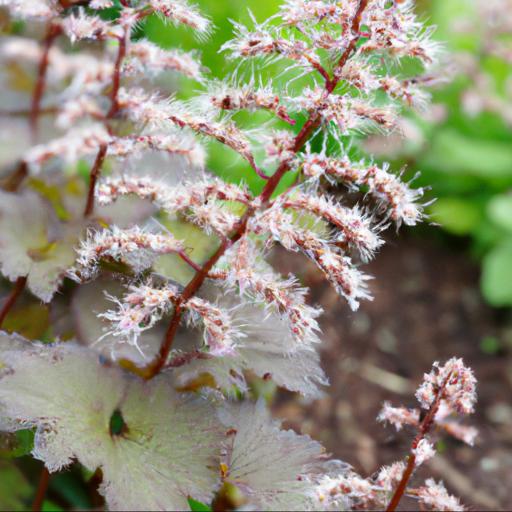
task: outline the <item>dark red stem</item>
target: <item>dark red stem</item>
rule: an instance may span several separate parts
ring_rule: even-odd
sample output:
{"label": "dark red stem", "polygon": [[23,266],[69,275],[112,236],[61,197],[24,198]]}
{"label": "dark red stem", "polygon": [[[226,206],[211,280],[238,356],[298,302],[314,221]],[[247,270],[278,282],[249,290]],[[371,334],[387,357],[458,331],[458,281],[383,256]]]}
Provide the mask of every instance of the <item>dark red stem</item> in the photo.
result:
{"label": "dark red stem", "polygon": [[101,174],[101,169],[107,152],[108,146],[104,144],[100,148],[97,155],[90,174],[90,180],[87,199],[86,205],[84,211],[84,217],[88,217],[93,214],[94,206],[94,199],[96,183],[100,174]]}
{"label": "dark red stem", "polygon": [[33,93],[29,120],[32,138],[33,142],[37,139],[38,123],[42,98],[45,90],[47,73],[49,62],[49,54],[55,39],[56,39],[61,32],[61,28],[51,22],[48,27],[46,35],[43,42],[43,52],[39,63],[37,79]]}
{"label": "dark red stem", "polygon": [[363,13],[367,6],[369,0],[360,0],[358,7],[351,24],[351,35],[352,37],[346,49],[345,49],[338,62],[337,69],[334,74],[334,78],[326,83],[326,88],[329,93],[333,91],[339,81],[336,71],[338,71],[342,69],[354,51],[359,40],[362,36],[359,30]]}
{"label": "dark red stem", "polygon": [[34,500],[32,504],[32,512],[41,512],[42,508],[48,487],[50,478],[50,474],[46,467],[43,467],[41,472],[38,486]]}
{"label": "dark red stem", "polygon": [[[130,35],[130,29],[126,27],[124,35],[119,40],[119,46],[112,79],[112,90],[110,95],[111,103],[110,109],[105,118],[105,122],[113,118],[117,113],[119,109],[118,96],[121,80],[121,69],[123,61],[126,55],[127,47]],[[84,217],[88,217],[92,215],[94,208],[95,190],[97,181],[100,175],[107,151],[108,145],[102,145],[99,149],[95,161],[91,170],[87,200],[84,212]]]}
{"label": "dark red stem", "polygon": [[27,277],[23,276],[18,278],[15,283],[13,288],[4,305],[0,313],[0,328],[1,328],[6,317],[13,306],[23,291],[25,287],[27,281]]}
{"label": "dark red stem", "polygon": [[212,356],[197,350],[195,351],[179,355],[173,358],[166,364],[165,368],[177,368],[189,363],[194,360],[200,359],[205,360],[210,359]]}
{"label": "dark red stem", "polygon": [[425,417],[418,427],[418,433],[412,442],[409,455],[408,454],[407,464],[401,479],[386,509],[386,512],[394,512],[401,500],[407,488],[408,483],[412,475],[416,465],[416,460],[415,451],[420,443],[429,432],[434,424],[436,415],[446,387],[451,377],[451,372],[445,379],[440,387],[432,404]]}
{"label": "dark red stem", "polygon": [[111,106],[106,119],[112,119],[117,113],[119,109],[118,99],[118,95],[121,79],[121,69],[123,61],[126,55],[127,47],[130,35],[129,27],[119,40],[118,52],[114,68],[112,89],[110,97],[111,97]]}

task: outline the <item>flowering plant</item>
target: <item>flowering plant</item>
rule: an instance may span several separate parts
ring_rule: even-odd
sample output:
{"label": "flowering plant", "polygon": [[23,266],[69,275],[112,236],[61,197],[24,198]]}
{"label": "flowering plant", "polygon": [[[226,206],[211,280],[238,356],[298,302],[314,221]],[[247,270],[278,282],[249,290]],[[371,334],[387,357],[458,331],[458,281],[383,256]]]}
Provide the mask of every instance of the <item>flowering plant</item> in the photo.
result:
{"label": "flowering plant", "polygon": [[[31,143],[14,145],[6,165],[0,210],[0,269],[15,285],[0,315],[2,322],[24,289],[51,306],[54,320],[43,344],[3,333],[0,348],[0,425],[4,431],[35,429],[33,455],[54,473],[76,460],[101,479],[100,491],[110,509],[156,510],[185,509],[192,498],[222,509],[239,507],[276,510],[359,508],[385,504],[393,511],[405,492],[431,507],[461,506],[432,480],[416,490],[407,486],[414,468],[434,453],[427,435],[435,424],[470,442],[474,433],[446,418],[473,411],[474,378],[458,359],[437,367],[417,392],[426,416],[386,405],[380,417],[398,426],[409,424],[419,428],[407,464],[383,468],[376,481],[357,477],[344,462],[329,461],[319,443],[280,428],[260,402],[251,403],[246,371],[310,398],[318,397],[327,383],[317,352],[320,309],[307,303],[307,292],[294,276],[282,277],[267,262],[269,249],[276,244],[310,258],[352,309],[371,297],[367,277],[359,268],[383,244],[380,233],[391,224],[413,226],[423,219],[422,190],[413,188],[387,166],[349,157],[353,135],[375,129],[385,132],[395,128],[402,103],[422,109],[429,99],[422,86],[423,75],[405,76],[399,64],[411,58],[429,70],[439,49],[430,38],[431,31],[415,19],[412,2],[380,0],[287,0],[275,16],[250,28],[235,24],[235,37],[220,49],[239,62],[234,80],[208,81],[196,54],[163,49],[139,37],[137,29],[148,16],[157,15],[191,28],[204,41],[212,25],[196,8],[180,0],[112,1],[0,0],[11,16],[44,33],[42,44],[18,35],[5,38],[0,53],[5,64],[4,85],[21,69],[27,78],[37,68],[29,99],[15,86],[9,93],[2,117],[28,123]],[[241,183],[228,183],[207,172],[205,144],[209,140],[233,150],[262,181],[257,193]],[[203,91],[189,101],[179,101],[155,85],[167,71],[181,73],[197,81]],[[254,73],[245,81],[247,60],[260,66],[276,60],[287,62],[288,88],[279,91]],[[238,111],[268,111],[273,120],[249,131],[236,122]],[[342,204],[330,191],[337,184],[366,195],[359,205]],[[69,304],[55,295],[60,291],[71,296]],[[79,176],[84,165],[88,172],[86,184]]]}

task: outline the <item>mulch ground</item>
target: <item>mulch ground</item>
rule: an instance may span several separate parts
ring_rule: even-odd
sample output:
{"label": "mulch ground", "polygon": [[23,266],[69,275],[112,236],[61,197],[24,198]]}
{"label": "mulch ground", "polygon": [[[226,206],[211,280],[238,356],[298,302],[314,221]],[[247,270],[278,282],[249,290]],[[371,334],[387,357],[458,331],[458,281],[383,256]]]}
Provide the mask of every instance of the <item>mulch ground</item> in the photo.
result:
{"label": "mulch ground", "polygon": [[298,256],[275,257],[277,266],[284,272],[295,271],[312,290],[311,299],[326,310],[321,322],[324,335],[322,350],[323,365],[332,384],[324,398],[309,404],[291,394],[279,393],[274,405],[276,415],[284,419],[286,425],[320,440],[333,455],[351,464],[361,474],[370,475],[381,466],[403,458],[414,435],[409,431],[397,433],[391,428],[381,425],[375,419],[384,400],[394,404],[415,407],[414,390],[434,360],[444,361],[453,356],[461,356],[477,375],[479,400],[476,414],[468,421],[479,428],[480,436],[474,449],[447,438],[438,444],[439,455],[418,472],[416,483],[429,476],[444,480],[447,488],[473,510],[512,510],[512,320],[508,312],[493,310],[482,301],[478,287],[478,268],[463,251],[451,249],[432,240],[418,240],[401,236],[392,240],[366,269],[376,278],[370,282],[375,301],[362,303],[359,312],[353,313],[322,279],[314,267]]}

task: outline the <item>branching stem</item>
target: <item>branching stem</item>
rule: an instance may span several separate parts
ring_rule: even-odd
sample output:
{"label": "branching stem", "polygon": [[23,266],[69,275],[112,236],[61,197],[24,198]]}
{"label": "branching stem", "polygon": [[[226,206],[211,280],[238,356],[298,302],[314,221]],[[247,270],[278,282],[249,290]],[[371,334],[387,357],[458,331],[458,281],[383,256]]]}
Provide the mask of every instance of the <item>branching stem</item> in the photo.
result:
{"label": "branching stem", "polygon": [[50,478],[50,474],[46,467],[43,467],[41,472],[38,486],[34,500],[32,504],[32,512],[39,512],[41,511],[48,487]]}
{"label": "branching stem", "polygon": [[[172,346],[173,341],[178,330],[183,313],[183,306],[199,289],[203,283],[208,277],[211,270],[224,254],[226,250],[239,240],[246,232],[248,223],[256,211],[256,207],[250,206],[240,220],[238,226],[229,239],[223,240],[220,246],[215,252],[203,265],[184,289],[176,305],[168,328],[158,354],[154,360],[145,368],[137,372],[146,379],[150,379],[156,376],[166,365]],[[333,78],[327,80],[326,76],[325,91],[326,96],[332,93],[339,80],[337,73],[344,65],[355,49],[359,37],[359,28],[363,12],[369,0],[359,0],[358,8],[352,22],[352,28],[353,38],[341,57]],[[290,169],[290,160],[282,162],[276,171],[267,181],[259,197],[262,209],[267,208],[271,198],[284,176]],[[311,112],[308,119],[294,140],[292,151],[297,154],[318,127],[321,120],[319,115],[315,112]]]}
{"label": "branching stem", "polygon": [[411,445],[410,452],[407,459],[407,464],[401,479],[387,507],[386,512],[394,512],[399,504],[407,488],[408,483],[412,475],[416,465],[416,460],[415,451],[420,443],[428,433],[434,424],[435,417],[438,411],[440,403],[443,397],[446,386],[451,378],[451,372],[445,379],[438,390],[435,398],[430,408],[418,428],[418,432]]}
{"label": "branching stem", "polygon": [[[110,95],[111,105],[109,110],[105,118],[105,122],[115,117],[119,110],[118,96],[121,80],[121,69],[123,61],[125,57],[130,36],[130,27],[126,27],[123,36],[119,38],[119,45],[112,78],[112,90]],[[101,145],[99,149],[91,171],[86,205],[84,211],[84,217],[88,217],[92,215],[94,211],[95,190],[97,181],[101,174],[102,168],[106,155],[108,149],[108,145]]]}
{"label": "branching stem", "polygon": [[14,286],[9,295],[5,303],[0,312],[0,328],[1,328],[5,319],[9,312],[16,302],[18,298],[24,290],[26,284],[27,278],[26,276],[22,276],[17,279]]}
{"label": "branching stem", "polygon": [[103,165],[107,151],[108,147],[107,145],[103,144],[100,148],[96,157],[92,168],[90,174],[90,180],[86,204],[84,212],[84,217],[88,217],[92,215],[94,208],[94,199],[96,183],[101,173],[101,169]]}
{"label": "branching stem", "polygon": [[44,93],[46,85],[47,72],[49,63],[49,55],[55,40],[61,33],[61,28],[57,25],[50,23],[48,27],[46,35],[43,42],[43,52],[39,63],[37,79],[32,98],[29,120],[32,139],[34,143],[37,139],[38,125],[41,103]]}

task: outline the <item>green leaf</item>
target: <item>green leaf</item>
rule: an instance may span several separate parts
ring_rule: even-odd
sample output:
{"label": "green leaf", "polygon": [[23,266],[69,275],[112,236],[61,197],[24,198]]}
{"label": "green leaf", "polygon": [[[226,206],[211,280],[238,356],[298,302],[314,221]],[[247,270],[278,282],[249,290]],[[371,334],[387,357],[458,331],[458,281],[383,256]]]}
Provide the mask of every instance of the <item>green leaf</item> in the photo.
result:
{"label": "green leaf", "polygon": [[41,507],[42,512],[59,512],[64,511],[64,509],[50,500],[45,500],[42,505],[42,509]]}
{"label": "green leaf", "polygon": [[62,199],[62,195],[60,187],[56,185],[49,185],[42,180],[35,178],[31,178],[27,185],[37,192],[52,205],[58,218],[63,221],[69,221],[71,218],[70,213],[67,211]]}
{"label": "green leaf", "polygon": [[494,249],[486,255],[483,261],[483,265],[481,281],[482,292],[487,301],[494,306],[508,306],[512,305],[512,239],[509,244],[502,245]]}
{"label": "green leaf", "polygon": [[512,232],[512,194],[502,194],[494,197],[489,203],[487,211],[490,218],[496,225],[508,231]]}
{"label": "green leaf", "polygon": [[0,437],[0,456],[4,458],[15,458],[22,457],[29,454],[32,450],[34,445],[34,431],[29,429],[23,429],[25,430],[20,430],[14,433],[2,433]]}
{"label": "green leaf", "polygon": [[485,336],[480,343],[480,348],[483,353],[490,355],[494,355],[498,353],[501,348],[501,344],[498,338],[494,336]]}
{"label": "green leaf", "polygon": [[34,443],[35,431],[31,429],[23,429],[25,430],[20,430],[15,433],[18,445],[15,451],[15,457],[19,457],[30,454],[34,447]]}
{"label": "green leaf", "polygon": [[54,492],[69,503],[74,509],[82,510],[86,510],[91,508],[90,498],[82,479],[82,475],[79,469],[75,467],[70,471],[63,472],[52,475],[50,482],[50,490]]}
{"label": "green leaf", "polygon": [[439,223],[446,230],[457,235],[465,235],[471,233],[475,227],[479,225],[482,219],[482,212],[478,205],[468,200],[453,198],[442,198],[435,202],[430,209],[431,217],[433,221]]}
{"label": "green leaf", "polygon": [[486,140],[465,136],[452,129],[443,129],[438,131],[426,156],[422,161],[421,167],[449,173],[467,173],[485,179],[505,178],[512,180],[512,148],[509,143],[492,140]]}
{"label": "green leaf", "polygon": [[113,413],[110,419],[110,432],[112,436],[118,436],[124,433],[126,428],[126,424],[123,417],[121,412],[117,408]]}
{"label": "green leaf", "polygon": [[3,329],[9,332],[15,332],[30,340],[41,340],[48,329],[50,324],[50,316],[49,307],[39,302],[24,305],[13,308],[4,322]]}
{"label": "green leaf", "polygon": [[16,467],[12,461],[0,461],[0,510],[17,511],[27,510],[27,502],[30,498],[33,492],[32,488],[20,470]]}
{"label": "green leaf", "polygon": [[211,512],[212,510],[209,506],[202,503],[189,497],[188,500],[189,505],[192,512]]}

